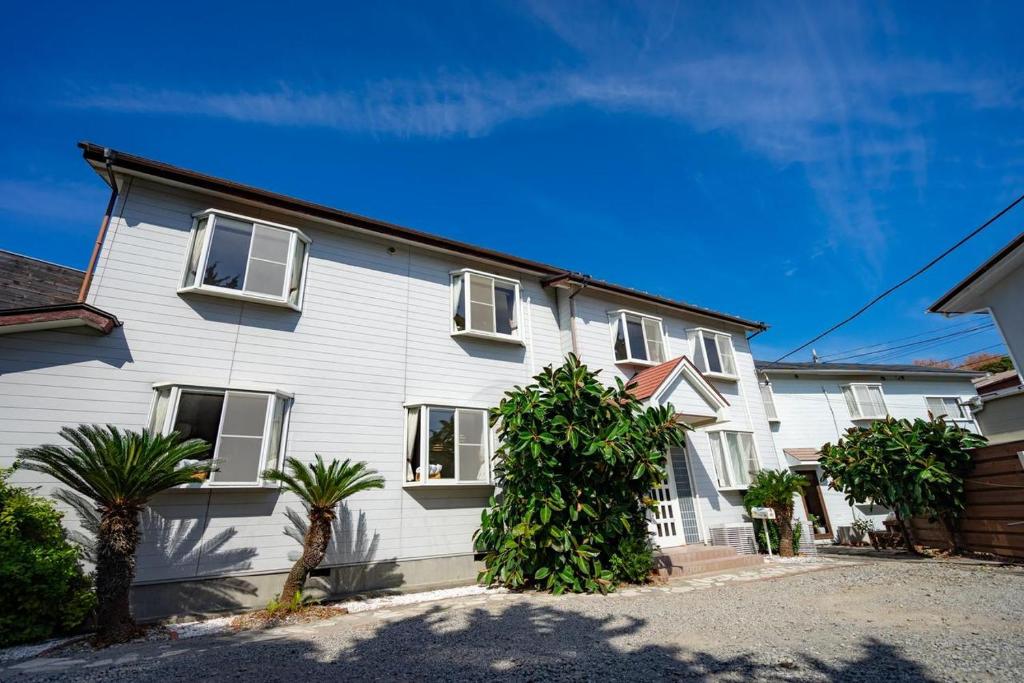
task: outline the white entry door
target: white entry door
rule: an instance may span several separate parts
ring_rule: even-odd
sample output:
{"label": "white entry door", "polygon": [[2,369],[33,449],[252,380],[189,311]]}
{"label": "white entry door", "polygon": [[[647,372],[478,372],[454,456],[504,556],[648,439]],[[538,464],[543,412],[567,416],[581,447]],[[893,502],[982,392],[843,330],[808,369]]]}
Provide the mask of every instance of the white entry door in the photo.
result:
{"label": "white entry door", "polygon": [[672,457],[667,455],[666,460],[667,479],[663,484],[650,490],[650,496],[656,502],[656,506],[649,514],[649,522],[648,527],[656,545],[661,548],[684,545],[685,540],[672,469]]}

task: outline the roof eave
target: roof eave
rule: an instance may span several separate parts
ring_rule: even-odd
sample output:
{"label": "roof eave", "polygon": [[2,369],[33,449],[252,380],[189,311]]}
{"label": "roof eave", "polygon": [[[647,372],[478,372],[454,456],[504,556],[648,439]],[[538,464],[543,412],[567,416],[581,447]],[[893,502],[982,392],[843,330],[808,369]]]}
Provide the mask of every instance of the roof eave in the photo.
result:
{"label": "roof eave", "polygon": [[956,302],[962,300],[970,295],[970,290],[991,270],[997,266],[1005,259],[1009,257],[1019,248],[1024,247],[1024,232],[1022,232],[1001,249],[948,291],[927,309],[928,312],[947,315],[971,312],[966,310],[952,310],[956,308],[966,308],[956,305]]}
{"label": "roof eave", "polygon": [[298,214],[349,228],[472,258],[540,275],[546,286],[556,286],[568,282],[585,282],[588,287],[728,323],[752,330],[768,330],[767,324],[707,309],[580,275],[559,267],[519,257],[398,225],[208,175],[82,141],[78,144],[87,163],[99,172],[109,162],[115,171],[198,189],[248,203],[269,206],[284,212]]}

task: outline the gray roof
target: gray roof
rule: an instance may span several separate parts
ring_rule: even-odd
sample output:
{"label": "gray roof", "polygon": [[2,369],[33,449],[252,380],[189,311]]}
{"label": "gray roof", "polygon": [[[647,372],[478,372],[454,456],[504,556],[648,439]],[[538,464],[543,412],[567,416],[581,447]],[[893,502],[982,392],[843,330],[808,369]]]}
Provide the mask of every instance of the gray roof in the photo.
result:
{"label": "gray roof", "polygon": [[968,378],[984,376],[984,372],[906,364],[876,364],[842,363],[786,362],[771,362],[759,360],[755,360],[755,367],[762,371],[788,371],[808,373],[867,374],[905,374],[947,376],[953,375]]}
{"label": "gray roof", "polygon": [[76,301],[84,276],[84,271],[48,262],[6,251],[0,250],[0,310],[21,309],[72,303]]}

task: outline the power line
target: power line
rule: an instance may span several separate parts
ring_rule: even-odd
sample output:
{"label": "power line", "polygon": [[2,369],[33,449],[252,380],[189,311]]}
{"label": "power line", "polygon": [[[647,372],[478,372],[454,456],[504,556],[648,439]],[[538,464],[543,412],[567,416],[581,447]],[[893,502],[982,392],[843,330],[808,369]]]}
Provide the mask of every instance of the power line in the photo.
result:
{"label": "power line", "polygon": [[876,358],[874,362],[894,359],[929,350],[953,343],[961,341],[966,338],[983,334],[987,329],[980,330],[955,338],[936,341],[926,345],[907,350],[898,350],[893,353],[884,354]]}
{"label": "power line", "polygon": [[939,363],[952,362],[955,360],[1001,347],[1004,345],[1002,343],[998,343],[989,346],[948,358],[938,361]]}
{"label": "power line", "polygon": [[851,315],[800,346],[777,359],[773,362],[779,362],[804,349],[857,318],[877,303],[922,274],[1003,216],[1024,200],[1024,194],[1020,194],[1015,200],[933,259],[913,273],[874,298]]}
{"label": "power line", "polygon": [[915,334],[884,341],[819,355],[822,360],[857,352],[863,350],[886,346],[898,342],[917,338],[936,333],[943,333],[965,328],[976,324],[978,320],[964,319],[953,324],[943,327],[929,330]]}
{"label": "power line", "polygon": [[832,359],[828,362],[841,362],[866,356],[871,356],[883,354],[887,354],[893,351],[926,345],[939,340],[947,340],[976,333],[976,332],[994,328],[994,323],[989,323],[967,329],[949,333],[935,337],[915,341],[900,345],[885,348],[841,357]]}

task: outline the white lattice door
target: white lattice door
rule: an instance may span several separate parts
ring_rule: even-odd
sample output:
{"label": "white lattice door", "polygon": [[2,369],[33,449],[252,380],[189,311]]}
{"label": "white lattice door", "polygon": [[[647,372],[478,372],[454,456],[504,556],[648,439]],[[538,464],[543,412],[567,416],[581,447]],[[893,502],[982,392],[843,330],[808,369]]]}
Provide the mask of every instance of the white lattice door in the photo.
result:
{"label": "white lattice door", "polygon": [[656,504],[655,508],[648,513],[649,522],[648,527],[656,545],[661,548],[684,545],[685,540],[672,469],[671,458],[667,458],[667,477],[665,482],[650,491],[650,495]]}

